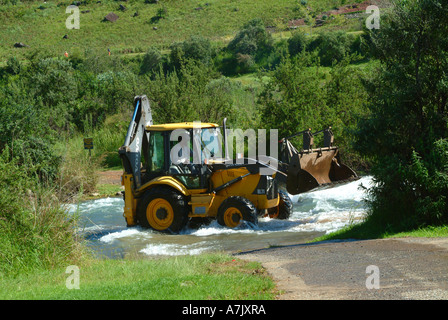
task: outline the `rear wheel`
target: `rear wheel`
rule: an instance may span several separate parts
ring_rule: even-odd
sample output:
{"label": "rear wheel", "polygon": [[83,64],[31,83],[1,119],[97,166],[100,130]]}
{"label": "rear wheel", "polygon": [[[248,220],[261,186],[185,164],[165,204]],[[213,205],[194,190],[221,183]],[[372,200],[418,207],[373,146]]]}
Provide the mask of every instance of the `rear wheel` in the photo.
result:
{"label": "rear wheel", "polygon": [[279,219],[288,219],[292,213],[293,206],[292,202],[289,197],[288,194],[283,191],[280,190],[279,193],[280,200],[279,201],[279,205],[276,207],[272,208],[268,210],[268,214],[270,218]]}
{"label": "rear wheel", "polygon": [[243,220],[252,223],[256,225],[258,223],[257,212],[255,206],[247,199],[242,197],[236,196],[226,198],[218,209],[217,220],[220,225],[226,226],[230,228],[236,228],[241,224]]}
{"label": "rear wheel", "polygon": [[137,209],[137,215],[139,222],[142,227],[151,228],[160,231],[169,231],[175,233],[179,232],[187,223],[188,219],[188,207],[183,195],[167,187],[159,186],[161,187],[155,187],[147,191],[141,200]]}

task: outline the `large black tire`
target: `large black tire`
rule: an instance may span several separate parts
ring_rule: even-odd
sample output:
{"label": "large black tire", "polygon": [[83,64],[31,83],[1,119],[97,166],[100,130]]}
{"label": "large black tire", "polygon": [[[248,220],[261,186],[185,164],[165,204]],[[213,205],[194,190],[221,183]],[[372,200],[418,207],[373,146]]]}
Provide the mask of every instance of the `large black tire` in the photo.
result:
{"label": "large black tire", "polygon": [[163,186],[156,186],[146,192],[139,202],[137,209],[137,217],[140,225],[145,228],[151,228],[158,231],[165,231],[173,233],[177,233],[184,228],[188,221],[189,210],[184,196],[171,188]]}
{"label": "large black tire", "polygon": [[280,196],[279,204],[277,207],[269,209],[268,212],[269,216],[272,218],[285,220],[289,218],[292,213],[293,209],[293,204],[287,193],[283,191],[279,190],[279,198]]}
{"label": "large black tire", "polygon": [[230,228],[234,228],[240,225],[243,220],[251,223],[257,226],[258,222],[257,210],[254,205],[247,199],[243,197],[237,196],[232,196],[223,201],[218,210],[217,216],[217,220],[220,225],[226,226]]}

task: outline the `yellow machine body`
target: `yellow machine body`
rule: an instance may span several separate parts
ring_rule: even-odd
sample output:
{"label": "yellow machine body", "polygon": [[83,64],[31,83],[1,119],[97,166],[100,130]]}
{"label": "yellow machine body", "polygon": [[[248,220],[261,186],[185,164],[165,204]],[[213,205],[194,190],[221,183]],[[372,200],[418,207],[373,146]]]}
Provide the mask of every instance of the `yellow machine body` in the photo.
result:
{"label": "yellow machine body", "polygon": [[[270,200],[266,194],[256,194],[256,189],[261,177],[259,174],[249,175],[238,182],[216,193],[207,192],[207,189],[188,189],[177,179],[171,176],[158,177],[143,185],[135,191],[133,187],[132,174],[124,174],[122,177],[122,184],[125,188],[125,201],[124,216],[129,227],[137,225],[136,214],[138,202],[144,192],[156,186],[165,185],[183,194],[188,199],[189,213],[188,217],[197,218],[216,217],[218,209],[224,200],[232,196],[240,196],[245,198],[252,202],[258,210],[265,210],[278,206],[280,201],[278,196]],[[248,173],[247,168],[224,169],[213,173],[210,178],[213,186],[220,186],[238,177]]]}

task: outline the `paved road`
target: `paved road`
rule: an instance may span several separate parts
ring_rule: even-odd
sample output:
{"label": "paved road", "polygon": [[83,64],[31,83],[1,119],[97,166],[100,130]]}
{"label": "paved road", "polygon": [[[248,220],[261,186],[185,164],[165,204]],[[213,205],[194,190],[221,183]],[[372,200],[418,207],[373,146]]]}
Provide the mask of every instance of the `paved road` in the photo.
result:
{"label": "paved road", "polygon": [[[439,299],[448,300],[448,238],[403,238],[394,239],[324,242],[263,249],[239,253],[239,258],[261,262],[274,279],[281,294],[277,299],[296,300],[331,300],[335,299],[354,300],[366,300],[371,299],[386,300],[407,299],[428,300]],[[368,289],[366,283],[370,286],[379,285],[379,288]],[[371,265],[373,269],[366,269]]]}

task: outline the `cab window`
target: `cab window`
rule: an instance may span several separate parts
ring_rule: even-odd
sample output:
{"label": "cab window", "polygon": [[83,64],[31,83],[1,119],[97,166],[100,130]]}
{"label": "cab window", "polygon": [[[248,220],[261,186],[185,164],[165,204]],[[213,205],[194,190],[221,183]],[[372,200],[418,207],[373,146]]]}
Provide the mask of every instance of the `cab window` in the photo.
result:
{"label": "cab window", "polygon": [[165,158],[164,141],[164,137],[162,132],[151,132],[150,136],[148,161],[149,171],[154,172],[160,171],[164,171],[165,165]]}

